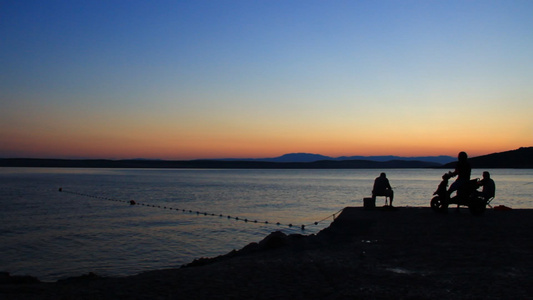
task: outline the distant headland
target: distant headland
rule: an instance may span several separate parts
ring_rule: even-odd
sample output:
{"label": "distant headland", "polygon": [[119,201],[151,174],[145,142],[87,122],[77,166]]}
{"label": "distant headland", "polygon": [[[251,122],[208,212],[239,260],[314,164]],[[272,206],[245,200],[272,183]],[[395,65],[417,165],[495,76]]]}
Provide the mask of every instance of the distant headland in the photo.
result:
{"label": "distant headland", "polygon": [[[49,167],[72,168],[205,168],[228,169],[360,169],[427,168],[454,168],[455,158],[448,156],[407,157],[391,156],[357,156],[333,158],[317,154],[301,153],[290,153],[275,158],[253,159],[213,159],[191,160],[161,160],[139,159],[114,160],[100,159],[47,159],[25,158],[10,158],[0,159],[0,167]],[[533,168],[533,147],[522,147],[518,149],[469,158],[472,168]]]}

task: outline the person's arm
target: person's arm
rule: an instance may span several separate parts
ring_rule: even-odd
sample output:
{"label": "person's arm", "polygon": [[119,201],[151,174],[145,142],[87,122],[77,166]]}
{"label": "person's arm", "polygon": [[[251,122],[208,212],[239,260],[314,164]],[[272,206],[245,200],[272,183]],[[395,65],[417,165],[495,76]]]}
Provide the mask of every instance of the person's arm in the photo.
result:
{"label": "person's arm", "polygon": [[454,171],[452,172],[453,171],[449,172],[449,174],[452,178],[453,177],[457,176],[459,173],[459,165],[458,163]]}
{"label": "person's arm", "polygon": [[448,172],[448,174],[450,178],[457,176],[459,173],[459,162],[456,166],[455,170],[453,171]]}

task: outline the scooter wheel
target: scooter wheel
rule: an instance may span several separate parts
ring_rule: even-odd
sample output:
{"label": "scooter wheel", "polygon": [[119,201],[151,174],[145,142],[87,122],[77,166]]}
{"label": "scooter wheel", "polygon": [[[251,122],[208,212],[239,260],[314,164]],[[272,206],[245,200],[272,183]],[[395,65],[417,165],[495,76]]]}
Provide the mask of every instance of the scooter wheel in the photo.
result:
{"label": "scooter wheel", "polygon": [[430,204],[431,207],[435,212],[442,213],[446,212],[448,207],[448,203],[443,199],[440,196],[436,196],[432,198]]}

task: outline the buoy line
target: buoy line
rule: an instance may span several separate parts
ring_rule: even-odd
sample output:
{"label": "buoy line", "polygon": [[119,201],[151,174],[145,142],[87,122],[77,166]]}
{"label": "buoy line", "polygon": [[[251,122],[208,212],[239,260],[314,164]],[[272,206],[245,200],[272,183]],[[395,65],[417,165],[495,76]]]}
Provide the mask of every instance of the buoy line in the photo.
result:
{"label": "buoy line", "polygon": [[[278,222],[260,221],[241,217],[222,214],[218,214],[178,208],[144,203],[133,200],[123,200],[88,194],[71,191],[67,191],[60,187],[57,191],[61,192],[79,196],[116,202],[120,202],[125,203],[131,205],[137,205],[156,208],[180,211],[184,213],[188,213],[192,214],[208,216],[216,216],[221,218],[232,219],[243,222],[248,223],[270,224],[274,224],[278,226],[294,227],[295,225],[291,223],[287,224]],[[317,225],[322,222],[330,218],[334,220],[339,213],[343,211],[343,209],[341,209],[335,213],[328,216],[318,221],[308,224],[304,224],[300,225],[301,230],[305,230],[307,226]]]}

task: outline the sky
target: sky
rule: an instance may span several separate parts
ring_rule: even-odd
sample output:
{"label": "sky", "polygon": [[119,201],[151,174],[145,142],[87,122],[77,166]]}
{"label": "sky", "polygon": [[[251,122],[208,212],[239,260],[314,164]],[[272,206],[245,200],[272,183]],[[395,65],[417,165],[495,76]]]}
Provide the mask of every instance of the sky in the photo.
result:
{"label": "sky", "polygon": [[263,158],[298,152],[315,153],[334,157],[358,155],[397,155],[401,156],[456,155],[460,150],[475,156],[533,146],[533,1],[431,1],[365,1],[275,1],[204,1],[70,0],[60,1],[0,0],[0,158],[98,158],[117,159],[140,158],[176,159],[219,158]]}

